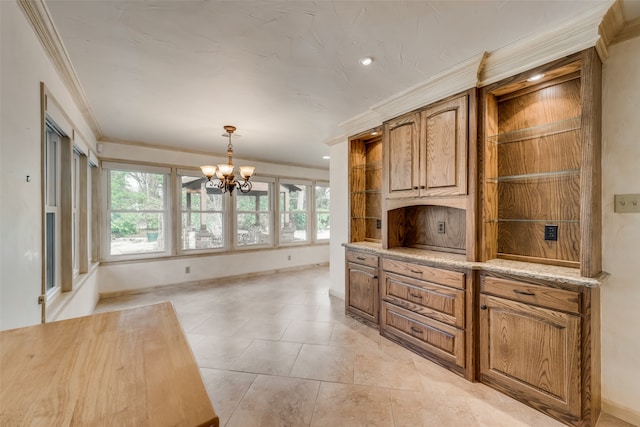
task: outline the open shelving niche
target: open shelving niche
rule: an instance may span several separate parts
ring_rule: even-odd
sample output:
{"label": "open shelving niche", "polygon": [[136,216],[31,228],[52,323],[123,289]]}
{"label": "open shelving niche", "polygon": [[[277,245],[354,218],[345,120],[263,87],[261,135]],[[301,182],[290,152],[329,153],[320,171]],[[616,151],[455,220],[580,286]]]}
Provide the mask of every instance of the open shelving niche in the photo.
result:
{"label": "open shelving niche", "polygon": [[[503,84],[499,83],[483,89],[482,95],[485,141],[484,145],[482,203],[483,225],[483,261],[497,258],[557,265],[578,268],[586,254],[582,252],[584,229],[580,220],[598,219],[592,204],[594,187],[586,186],[584,164],[592,165],[600,154],[594,149],[593,128],[597,128],[592,117],[595,91],[590,88],[593,78],[583,66],[585,59],[579,54],[559,61],[553,66],[538,71],[546,76],[538,82],[527,82],[526,77],[521,75]],[[557,226],[557,240],[545,240],[545,226]],[[583,274],[589,276],[599,273],[599,260],[589,261],[592,270]]]}
{"label": "open shelving niche", "polygon": [[349,162],[350,204],[350,242],[357,242],[366,241],[380,243],[382,238],[382,132],[379,127],[350,138]]}

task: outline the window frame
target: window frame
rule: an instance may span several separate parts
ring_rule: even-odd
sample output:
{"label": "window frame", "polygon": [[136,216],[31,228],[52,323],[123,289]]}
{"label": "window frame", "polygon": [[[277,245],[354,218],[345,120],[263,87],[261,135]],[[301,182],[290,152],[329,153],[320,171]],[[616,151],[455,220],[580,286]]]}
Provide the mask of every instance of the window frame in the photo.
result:
{"label": "window frame", "polygon": [[[313,230],[313,227],[311,223],[313,221],[311,209],[311,192],[315,182],[301,179],[279,178],[277,183],[278,189],[276,198],[277,204],[278,228],[278,240],[279,246],[285,247],[286,246],[309,245],[314,243],[311,234]],[[303,212],[306,216],[306,221],[305,219],[306,229],[305,240],[296,241],[294,236],[292,242],[282,241],[282,235],[283,228],[282,219],[283,215],[292,214],[302,214]],[[305,202],[306,210],[292,210],[286,209],[286,203],[283,205],[285,209],[281,209],[280,204],[281,186],[288,185],[305,186]]]}
{"label": "window frame", "polygon": [[[107,261],[126,260],[147,259],[168,257],[175,253],[174,244],[174,234],[172,200],[173,188],[171,184],[174,174],[172,168],[164,166],[156,166],[148,164],[102,161],[102,189],[104,196],[103,235],[101,241],[101,259]],[[122,254],[111,254],[111,214],[115,211],[124,213],[151,214],[163,214],[164,230],[162,237],[164,241],[164,249],[160,251],[137,252]],[[111,171],[118,171],[157,174],[163,175],[163,182],[162,186],[163,194],[163,205],[161,210],[139,210],[111,209]]]}
{"label": "window frame", "polygon": [[[232,248],[238,251],[261,249],[268,249],[276,247],[276,243],[279,238],[279,233],[276,232],[276,214],[275,189],[278,184],[276,179],[271,177],[262,176],[258,177],[252,177],[251,181],[254,183],[256,182],[267,183],[269,186],[269,199],[270,209],[267,211],[259,211],[238,210],[236,199],[230,204],[231,214],[233,218],[230,234],[233,238]],[[240,245],[238,242],[238,215],[243,214],[265,214],[266,212],[269,216],[268,222],[269,226],[269,242],[262,244],[252,244]],[[229,198],[237,197],[237,193]],[[246,194],[252,194],[250,192]]]}
{"label": "window frame", "polygon": [[[181,177],[185,176],[190,177],[201,177],[205,178],[200,170],[190,169],[176,169],[175,190],[175,197],[171,200],[175,200],[176,222],[176,229],[174,233],[176,245],[176,253],[183,255],[199,254],[206,253],[216,253],[228,251],[231,246],[229,232],[229,215],[229,200],[222,192],[222,211],[210,210],[184,210],[182,204],[182,181]],[[210,213],[222,213],[222,247],[185,249],[183,246],[183,235],[184,237],[182,218],[186,212],[203,214]]]}
{"label": "window frame", "polygon": [[329,208],[325,210],[319,210],[317,206],[317,187],[323,187],[329,189],[329,195],[330,193],[330,183],[327,181],[318,181],[313,182],[313,209],[313,243],[326,243],[330,241],[330,235],[327,239],[322,239],[318,238],[318,217],[320,213],[324,213],[328,214],[330,219],[331,214],[330,210],[330,206],[331,202],[329,196]]}
{"label": "window frame", "polygon": [[[61,183],[61,172],[62,168],[61,153],[63,145],[63,139],[66,135],[51,118],[46,117],[44,127],[43,180],[43,214],[43,293],[48,303],[62,292],[62,233],[61,193],[63,187]],[[50,248],[49,222],[50,214],[53,218],[53,249]],[[53,279],[52,285],[48,286],[51,275],[49,271],[49,261],[52,261]],[[52,186],[50,180],[54,181]]]}

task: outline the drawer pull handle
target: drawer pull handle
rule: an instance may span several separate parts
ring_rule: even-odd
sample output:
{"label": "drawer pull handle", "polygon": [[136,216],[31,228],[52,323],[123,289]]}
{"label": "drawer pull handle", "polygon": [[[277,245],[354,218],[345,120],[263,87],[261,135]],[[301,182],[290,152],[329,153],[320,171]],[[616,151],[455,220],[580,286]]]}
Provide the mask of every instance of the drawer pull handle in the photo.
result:
{"label": "drawer pull handle", "polygon": [[414,298],[422,299],[422,296],[420,295],[415,294],[411,293],[409,295]]}
{"label": "drawer pull handle", "polygon": [[419,329],[412,326],[411,329],[411,331],[415,333],[420,333],[420,335],[423,331]]}
{"label": "drawer pull handle", "polygon": [[356,257],[356,259],[363,261],[367,259],[364,257],[358,257],[360,256]]}
{"label": "drawer pull handle", "polygon": [[519,291],[521,290],[514,289],[513,292],[520,295],[531,296],[535,296],[535,293],[528,292],[524,291]]}
{"label": "drawer pull handle", "polygon": [[481,305],[480,308],[482,310],[487,310],[488,306],[487,308],[487,305]]}
{"label": "drawer pull handle", "polygon": [[411,269],[410,270],[411,272],[417,274],[422,274],[422,271]]}

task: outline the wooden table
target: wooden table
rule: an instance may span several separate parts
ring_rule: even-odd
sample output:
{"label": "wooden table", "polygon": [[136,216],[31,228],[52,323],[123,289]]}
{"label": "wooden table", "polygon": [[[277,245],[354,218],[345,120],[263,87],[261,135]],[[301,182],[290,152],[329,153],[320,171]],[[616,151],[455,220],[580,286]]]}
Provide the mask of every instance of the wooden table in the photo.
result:
{"label": "wooden table", "polygon": [[157,304],[0,332],[0,426],[42,425],[47,426],[219,426],[219,420],[210,402],[193,355],[170,302]]}

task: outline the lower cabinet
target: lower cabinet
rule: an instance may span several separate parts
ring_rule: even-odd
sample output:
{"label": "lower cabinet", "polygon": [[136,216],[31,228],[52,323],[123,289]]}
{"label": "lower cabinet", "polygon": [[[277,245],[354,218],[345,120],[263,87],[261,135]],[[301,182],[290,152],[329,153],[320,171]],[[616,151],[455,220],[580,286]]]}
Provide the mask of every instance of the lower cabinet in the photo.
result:
{"label": "lower cabinet", "polygon": [[599,410],[598,404],[591,401],[592,387],[590,341],[585,334],[582,322],[590,320],[590,312],[584,309],[585,294],[581,291],[555,288],[481,274],[479,308],[479,380],[569,425],[589,426],[595,424]]}
{"label": "lower cabinet", "polygon": [[466,360],[465,299],[466,274],[392,259],[381,258],[381,297],[380,330],[382,335],[399,343],[417,353],[462,374],[466,372],[467,365]]}
{"label": "lower cabinet", "polygon": [[378,327],[379,310],[378,271],[378,256],[349,250],[346,255],[346,277],[345,300],[345,307],[346,313],[359,318],[373,326]]}

